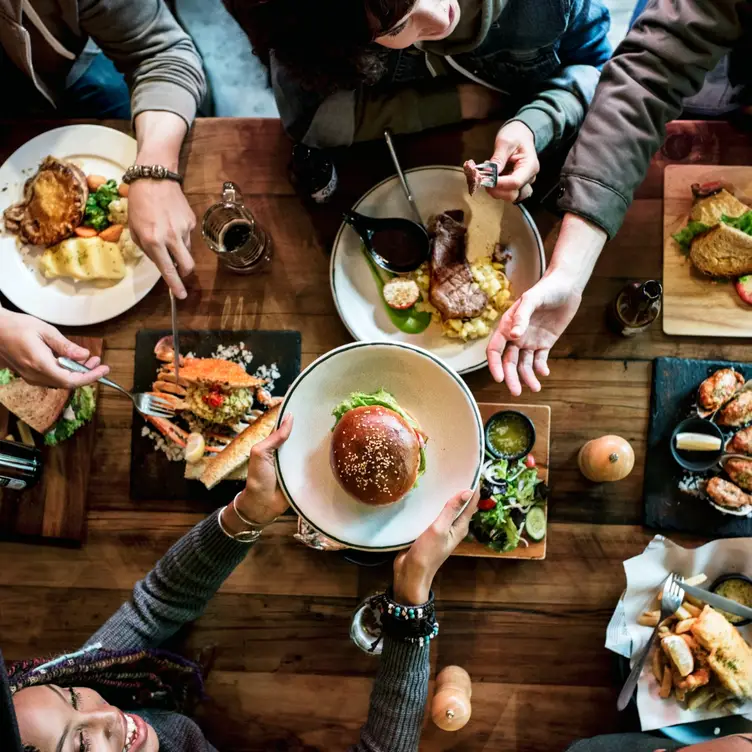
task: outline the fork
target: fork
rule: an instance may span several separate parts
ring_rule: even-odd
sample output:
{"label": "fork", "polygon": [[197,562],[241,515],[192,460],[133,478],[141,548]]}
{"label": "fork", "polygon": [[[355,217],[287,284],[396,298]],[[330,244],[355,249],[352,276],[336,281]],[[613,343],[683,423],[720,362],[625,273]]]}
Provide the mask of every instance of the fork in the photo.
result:
{"label": "fork", "polygon": [[[169,418],[174,416],[174,410],[170,404],[162,398],[146,393],[133,394],[124,388],[107,378],[103,377],[97,380],[103,384],[119,391],[131,399],[137,411],[143,415],[161,418]],[[65,357],[58,357],[58,362],[60,366],[72,372],[83,373],[88,373],[92,370],[77,362]]]}
{"label": "fork", "polygon": [[623,711],[628,705],[636,686],[661,625],[665,619],[674,614],[683,602],[683,592],[675,575],[671,573],[664,583],[662,592],[660,617],[642,654],[635,663],[619,695],[617,702],[618,711]]}
{"label": "fork", "polygon": [[499,167],[497,163],[488,161],[475,165],[482,178],[480,185],[486,188],[493,188],[497,185],[499,173]]}

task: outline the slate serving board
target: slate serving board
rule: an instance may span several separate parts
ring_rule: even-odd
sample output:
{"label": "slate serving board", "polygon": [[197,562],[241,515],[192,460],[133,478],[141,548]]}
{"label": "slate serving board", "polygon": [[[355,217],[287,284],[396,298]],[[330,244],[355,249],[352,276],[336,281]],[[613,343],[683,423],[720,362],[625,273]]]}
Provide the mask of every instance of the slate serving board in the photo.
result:
{"label": "slate serving board", "polygon": [[[733,367],[748,379],[752,378],[752,364],[717,361],[668,358],[657,358],[654,362],[650,415],[644,485],[645,525],[663,530],[693,533],[715,538],[742,537],[752,536],[752,518],[741,518],[719,512],[703,499],[682,492],[677,485],[687,473],[674,461],[670,451],[670,441],[673,430],[682,419],[692,416],[697,388],[704,379],[720,368]],[[734,432],[723,429],[727,438]],[[698,474],[708,478],[717,473]]]}
{"label": "slate serving board", "polygon": [[[85,537],[87,500],[91,460],[96,439],[97,410],[91,422],[82,427],[69,439],[54,447],[44,446],[42,436],[34,433],[36,444],[43,452],[44,469],[41,481],[34,488],[21,492],[0,490],[0,540],[13,540],[24,539],[36,542],[50,542],[73,546],[80,545]],[[17,420],[0,405],[0,439],[10,432],[18,442]],[[73,341],[85,347],[94,355],[103,356],[104,342],[101,338],[83,337],[71,337]],[[101,395],[99,384],[94,384],[99,399]]]}
{"label": "slate serving board", "polygon": [[[188,500],[224,504],[243,488],[243,481],[224,481],[209,492],[200,481],[184,479],[185,462],[171,462],[162,451],[155,450],[152,439],[141,434],[146,422],[143,417],[134,411],[131,446],[131,466],[130,495],[133,500]],[[295,331],[264,331],[252,330],[238,331],[207,330],[203,331],[179,331],[180,347],[183,354],[191,352],[198,357],[210,357],[218,346],[238,345],[242,341],[255,356],[247,369],[252,375],[260,365],[276,364],[281,376],[276,381],[274,396],[283,396],[300,371],[301,359],[301,334]],[[133,392],[150,391],[157,373],[158,362],[154,354],[154,347],[161,337],[172,335],[170,330],[145,330],[137,333]]]}

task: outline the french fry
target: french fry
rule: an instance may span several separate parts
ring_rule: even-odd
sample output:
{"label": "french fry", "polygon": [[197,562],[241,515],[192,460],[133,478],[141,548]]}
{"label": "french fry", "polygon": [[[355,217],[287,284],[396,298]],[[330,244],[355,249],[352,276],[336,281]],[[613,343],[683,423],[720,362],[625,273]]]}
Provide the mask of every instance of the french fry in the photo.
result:
{"label": "french fry", "polygon": [[684,702],[686,698],[687,694],[687,690],[682,688],[675,688],[674,691],[675,699],[679,702]]}
{"label": "french fry", "polygon": [[669,627],[665,625],[661,625],[659,628],[659,636],[663,637],[671,633],[671,631]]}
{"label": "french fry", "polygon": [[697,587],[707,581],[707,576],[703,573],[685,579],[686,584]]}
{"label": "french fry", "polygon": [[695,617],[694,617],[678,622],[675,628],[675,633],[678,635],[682,635],[690,631],[690,630],[697,620]]}
{"label": "french fry", "polygon": [[698,617],[700,614],[702,609],[694,604],[689,602],[690,601],[686,600],[681,606],[694,617]]}
{"label": "french fry", "polygon": [[709,702],[713,695],[713,691],[707,687],[702,687],[691,694],[688,703],[688,709],[691,711],[697,710],[704,705]]}
{"label": "french fry", "polygon": [[716,710],[724,703],[726,699],[724,696],[715,694],[710,700],[707,706],[707,710],[712,712]]}
{"label": "french fry", "polygon": [[680,606],[674,614],[679,621],[682,621],[687,619],[692,618],[692,615],[681,606]]}
{"label": "french fry", "polygon": [[679,636],[682,638],[693,653],[693,654],[697,652],[698,647],[696,642],[692,636],[688,633],[684,633]]}
{"label": "french fry", "polygon": [[665,663],[664,655],[662,649],[656,648],[653,653],[652,658],[652,672],[659,684],[663,682],[663,674]]}
{"label": "french fry", "polygon": [[660,618],[660,611],[644,611],[638,618],[638,623],[643,626],[652,627],[657,626]]}
{"label": "french fry", "polygon": [[664,669],[659,695],[663,699],[668,699],[671,695],[673,683],[672,672],[670,668],[667,665]]}

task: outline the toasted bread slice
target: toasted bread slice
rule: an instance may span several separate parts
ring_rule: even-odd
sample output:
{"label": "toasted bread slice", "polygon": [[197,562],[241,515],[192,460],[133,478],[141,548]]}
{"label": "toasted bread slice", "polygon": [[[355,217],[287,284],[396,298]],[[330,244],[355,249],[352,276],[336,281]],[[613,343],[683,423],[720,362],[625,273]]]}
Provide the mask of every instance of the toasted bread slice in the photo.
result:
{"label": "toasted bread slice", "polygon": [[721,222],[708,231],[699,235],[691,242],[690,259],[697,269],[704,273],[714,277],[736,277],[752,273],[752,236]]}
{"label": "toasted bread slice", "polygon": [[208,460],[207,465],[200,479],[209,490],[226,478],[244,463],[247,463],[251,448],[256,444],[268,437],[273,431],[281,406],[277,406],[272,408],[260,417],[231,442],[222,452]]}
{"label": "toasted bread slice", "polygon": [[[254,388],[264,385],[265,380],[249,375],[242,366],[237,363],[221,359],[205,358],[186,358],[179,370],[180,382],[188,385],[217,386],[227,389]],[[163,365],[160,374],[160,379],[174,381],[174,363],[170,362]]]}
{"label": "toasted bread slice", "polygon": [[691,628],[691,633],[704,649],[708,651],[708,662],[724,688],[737,698],[752,698],[752,649],[745,641],[737,629],[720,614],[709,606],[706,606]]}
{"label": "toasted bread slice", "polygon": [[[194,463],[186,463],[184,477],[189,480],[199,480],[206,469],[207,465],[210,460],[204,459]],[[224,480],[237,480],[241,481],[247,479],[248,463],[247,461],[223,479]]]}
{"label": "toasted bread slice", "polygon": [[35,430],[43,434],[55,425],[63,412],[71,394],[70,390],[31,386],[20,378],[16,378],[8,384],[0,386],[0,403]]}
{"label": "toasted bread slice", "polygon": [[23,202],[8,208],[4,214],[6,229],[20,235],[23,240],[34,245],[51,246],[69,237],[82,222],[88,194],[85,174],[76,166],[69,162],[49,156],[43,160],[38,171],[25,184]]}
{"label": "toasted bread slice", "polygon": [[720,222],[723,215],[735,218],[741,216],[752,208],[741,202],[724,188],[720,192],[708,197],[697,200],[692,208],[690,219],[712,226]]}

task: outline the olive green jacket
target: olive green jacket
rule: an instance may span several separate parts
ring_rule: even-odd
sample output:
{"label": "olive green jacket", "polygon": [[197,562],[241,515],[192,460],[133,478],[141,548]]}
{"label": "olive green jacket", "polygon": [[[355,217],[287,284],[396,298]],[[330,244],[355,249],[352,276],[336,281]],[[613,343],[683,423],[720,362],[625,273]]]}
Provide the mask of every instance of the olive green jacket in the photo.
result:
{"label": "olive green jacket", "polygon": [[564,166],[559,187],[559,209],[585,217],[600,226],[612,237],[619,229],[636,189],[644,179],[651,159],[665,137],[665,125],[681,113],[683,99],[700,91],[705,76],[729,50],[735,47],[731,65],[748,77],[752,68],[752,54],[749,40],[744,47],[738,42],[752,33],[752,0],[653,0],[603,70],[602,77],[584,124]]}

